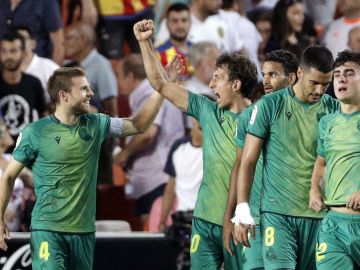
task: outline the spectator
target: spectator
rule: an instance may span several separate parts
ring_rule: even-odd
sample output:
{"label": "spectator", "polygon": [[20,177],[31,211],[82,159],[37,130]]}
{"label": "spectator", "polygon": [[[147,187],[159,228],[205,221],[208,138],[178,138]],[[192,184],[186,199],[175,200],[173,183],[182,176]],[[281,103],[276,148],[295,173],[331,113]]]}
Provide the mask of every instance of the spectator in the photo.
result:
{"label": "spectator", "polygon": [[[68,26],[65,31],[65,53],[66,57],[80,64],[80,65],[86,72],[91,88],[94,92],[94,96],[91,100],[91,105],[95,106],[99,112],[107,114],[112,117],[117,117],[118,113],[117,106],[117,98],[118,92],[117,85],[117,81],[110,62],[96,50],[95,46],[96,40],[96,35],[94,29],[88,24],[81,22],[77,22],[72,25]],[[116,143],[116,138],[107,138],[102,144],[99,162],[98,180],[101,182],[112,183],[113,178],[112,169],[112,152]]]}
{"label": "spectator", "polygon": [[99,15],[99,24],[100,50],[107,58],[114,59],[120,59],[123,55],[123,47],[124,41],[128,42],[131,52],[135,53],[140,52],[138,43],[134,36],[132,29],[134,23],[142,19],[151,19],[154,17],[153,6],[155,1],[153,0],[132,1],[124,0],[95,0],[95,3],[98,9]]}
{"label": "spectator", "polygon": [[261,66],[262,66],[265,59],[265,52],[266,46],[270,38],[271,34],[271,30],[272,26],[271,25],[272,13],[267,10],[263,9],[261,10],[256,11],[258,12],[252,14],[251,20],[252,20],[261,36],[262,40],[259,45],[258,52],[258,58]]}
{"label": "spectator", "polygon": [[302,33],[304,20],[305,19],[304,10],[304,6],[302,0],[294,0],[290,1],[286,0],[279,0],[275,7],[273,11],[271,36],[269,40],[267,45],[266,52],[280,49],[284,49],[294,53],[299,59],[302,52],[309,44],[310,46],[310,41],[308,37]]}
{"label": "spectator", "polygon": [[8,34],[4,35],[0,42],[0,63],[2,67],[0,79],[0,106],[1,114],[9,129],[10,133],[15,141],[22,129],[28,124],[38,119],[46,114],[46,107],[43,88],[42,90],[41,82],[36,78],[30,75],[22,73],[21,68],[21,64],[24,58],[25,52],[25,42],[23,37],[19,34],[15,32],[11,32]]}
{"label": "spectator", "polygon": [[76,22],[77,21],[81,21],[85,23],[89,24],[94,27],[96,27],[98,19],[98,13],[93,0],[68,0],[64,1],[65,0],[61,1],[62,6],[62,10],[66,10],[65,11],[62,15],[63,21],[65,25],[69,25]]}
{"label": "spectator", "polygon": [[[136,199],[135,204],[135,214],[141,216],[142,220],[145,224],[153,202],[157,198],[162,195],[168,178],[166,174],[162,171],[164,167],[169,150],[175,140],[183,136],[185,128],[184,121],[184,117],[181,111],[167,101],[165,101],[152,125],[147,130],[144,134],[137,135],[132,137],[127,140],[127,144],[122,148],[121,152],[114,157],[114,162],[126,168],[130,183],[133,187],[133,191],[132,196]],[[118,78],[122,83],[122,89],[125,95],[129,95],[129,103],[132,114],[136,114],[143,103],[153,91],[149,83],[146,79],[146,75],[143,64],[142,59],[140,55],[131,54],[125,57],[121,63],[118,70]]]}
{"label": "spectator", "polygon": [[349,49],[357,53],[360,53],[360,26],[356,26],[349,31],[348,41],[347,46],[348,44]]}
{"label": "spectator", "polygon": [[13,29],[16,31],[24,38],[25,42],[25,55],[21,65],[21,70],[25,73],[29,74],[39,79],[43,87],[46,104],[50,104],[50,97],[47,90],[47,82],[49,78],[53,73],[59,67],[55,62],[50,59],[38,56],[34,51],[36,45],[36,41],[29,27],[23,26],[18,26]]}
{"label": "spectator", "polygon": [[360,25],[360,0],[338,0],[338,5],[340,10],[344,15],[331,23],[325,31],[323,42],[326,47],[330,50],[335,58],[337,55],[337,53],[347,48],[348,36],[350,30],[355,26]]}
{"label": "spectator", "polygon": [[[24,182],[28,186],[33,187],[33,181],[31,172],[27,169],[25,167],[19,177],[15,181],[14,188],[7,208],[5,212],[5,220],[7,224],[10,231],[20,231],[20,227],[22,218],[22,214],[24,201],[23,195],[24,189]],[[10,154],[5,154],[8,148],[12,146],[14,142],[4,122],[0,120],[0,177],[4,171],[7,166],[11,156]]]}
{"label": "spectator", "polygon": [[193,118],[191,118],[192,127],[190,137],[185,137],[178,140],[174,143],[169,153],[164,171],[170,176],[166,186],[162,201],[162,207],[159,228],[159,232],[164,231],[168,216],[177,197],[177,206],[176,211],[172,216],[173,224],[170,228],[171,239],[175,241],[179,246],[181,250],[177,258],[177,269],[189,269],[190,265],[190,254],[189,250],[190,246],[191,226],[192,216],[196,201],[198,192],[203,176],[202,134],[200,123]]}
{"label": "spectator", "polygon": [[259,76],[259,79],[261,79],[261,70],[259,61],[258,56],[258,50],[262,40],[261,36],[253,22],[252,22],[246,17],[241,15],[238,11],[238,7],[239,5],[238,0],[223,0],[222,9],[225,16],[224,17],[228,22],[229,25],[233,25],[234,28],[239,29],[238,33],[238,37],[243,43],[243,50],[248,57],[256,64]]}
{"label": "spectator", "polygon": [[[225,17],[226,16],[220,9],[222,0],[193,0],[190,5],[191,21],[191,28],[187,39],[193,43],[204,41],[210,41],[215,43],[221,51],[237,51],[242,49],[243,44],[238,35],[238,33],[234,26],[229,24]],[[159,31],[156,37],[155,44],[157,45],[162,43],[169,38],[169,34],[166,28],[166,20],[162,20]]]}
{"label": "spectator", "polygon": [[189,57],[190,57],[190,61],[194,68],[194,75],[190,80],[186,82],[186,87],[191,91],[195,93],[208,96],[215,100],[215,95],[213,91],[209,86],[214,70],[215,70],[216,60],[220,53],[215,43],[207,42],[199,42],[192,47]]}
{"label": "spectator", "polygon": [[64,53],[63,46],[63,31],[58,1],[54,0],[28,0],[24,1],[14,0],[5,0],[0,2],[0,38],[11,30],[14,26],[23,25],[30,28],[37,42],[35,51],[39,56],[51,58],[58,64],[62,66]]}
{"label": "spectator", "polygon": [[188,57],[189,51],[192,45],[192,43],[187,40],[187,37],[191,26],[190,13],[188,6],[180,3],[176,3],[168,7],[166,18],[166,25],[170,35],[170,38],[161,45],[156,48],[159,57],[163,66],[166,66],[171,59],[177,54],[181,56],[185,66],[184,72],[179,76],[179,80],[183,81],[190,79],[193,72],[193,68],[190,64]]}

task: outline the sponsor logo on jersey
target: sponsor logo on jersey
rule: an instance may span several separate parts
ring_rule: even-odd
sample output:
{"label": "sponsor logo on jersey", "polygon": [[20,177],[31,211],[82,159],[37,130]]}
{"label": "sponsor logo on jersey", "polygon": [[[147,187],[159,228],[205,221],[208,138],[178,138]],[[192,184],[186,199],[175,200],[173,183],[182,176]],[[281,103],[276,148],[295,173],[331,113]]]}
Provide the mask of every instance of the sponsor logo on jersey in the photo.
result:
{"label": "sponsor logo on jersey", "polygon": [[55,140],[57,143],[58,145],[60,143],[61,137],[60,136],[56,136],[55,139]]}

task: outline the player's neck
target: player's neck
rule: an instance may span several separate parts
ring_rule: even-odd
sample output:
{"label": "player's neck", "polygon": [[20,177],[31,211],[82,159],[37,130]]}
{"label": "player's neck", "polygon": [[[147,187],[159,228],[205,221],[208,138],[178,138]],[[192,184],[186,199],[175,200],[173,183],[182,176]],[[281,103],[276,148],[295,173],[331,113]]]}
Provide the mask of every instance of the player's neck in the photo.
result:
{"label": "player's neck", "polygon": [[54,114],[55,118],[65,125],[69,125],[69,126],[77,124],[79,120],[79,116],[72,113],[68,110],[65,108],[61,106],[57,106],[55,111]]}
{"label": "player's neck", "polygon": [[352,113],[360,111],[360,103],[354,104],[347,104],[341,103],[341,112],[347,114],[352,114]]}
{"label": "player's neck", "polygon": [[237,98],[236,98],[234,102],[235,103],[232,103],[229,109],[231,112],[235,113],[239,113],[249,106],[251,104],[250,100],[246,99],[241,96]]}

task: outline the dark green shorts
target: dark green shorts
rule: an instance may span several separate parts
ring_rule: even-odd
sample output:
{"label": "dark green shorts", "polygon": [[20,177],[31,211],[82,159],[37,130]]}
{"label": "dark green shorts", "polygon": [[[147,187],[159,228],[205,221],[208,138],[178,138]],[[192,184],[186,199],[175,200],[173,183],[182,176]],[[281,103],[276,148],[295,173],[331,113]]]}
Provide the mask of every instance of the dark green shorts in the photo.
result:
{"label": "dark green shorts", "polygon": [[335,270],[342,269],[351,270],[360,268],[360,214],[347,214],[330,211],[323,220],[317,237],[316,254],[316,262],[318,270]]}
{"label": "dark green shorts", "polygon": [[316,235],[322,219],[316,219],[300,217],[295,217],[272,213],[263,213],[261,216],[261,223],[263,231],[262,237],[263,243],[263,256],[265,269],[268,270],[283,268],[305,270],[309,270],[316,269],[315,256]]}
{"label": "dark green shorts", "polygon": [[31,249],[32,269],[61,270],[87,270],[92,269],[94,253],[95,239],[95,233],[83,234],[68,234],[56,232],[44,231],[32,231],[31,236],[30,245]]}
{"label": "dark green shorts", "polygon": [[254,269],[263,268],[264,266],[262,255],[262,241],[260,225],[256,225],[255,230],[255,240],[252,239],[251,235],[249,235],[249,242],[251,246],[250,248],[244,247],[246,246],[243,247],[242,258],[243,270],[250,270]]}
{"label": "dark green shorts", "polygon": [[231,242],[231,247],[235,254],[233,257],[224,249],[222,237],[222,226],[217,225],[200,219],[194,218],[192,224],[192,236],[190,248],[191,268],[193,270],[219,270],[223,262],[226,270],[242,270],[241,255],[242,249],[242,245],[235,246],[233,242]]}

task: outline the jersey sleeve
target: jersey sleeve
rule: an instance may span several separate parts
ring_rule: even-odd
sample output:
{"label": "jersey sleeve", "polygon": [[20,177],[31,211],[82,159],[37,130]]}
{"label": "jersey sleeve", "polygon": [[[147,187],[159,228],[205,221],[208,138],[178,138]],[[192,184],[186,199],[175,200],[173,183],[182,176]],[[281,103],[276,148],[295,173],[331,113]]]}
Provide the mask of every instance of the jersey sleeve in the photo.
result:
{"label": "jersey sleeve", "polygon": [[317,152],[319,156],[324,157],[325,157],[324,148],[324,136],[323,138],[325,131],[325,123],[324,116],[320,121],[318,125],[318,129],[317,146]]}
{"label": "jersey sleeve", "polygon": [[109,135],[110,131],[110,127],[111,119],[108,115],[102,114],[98,114],[99,124],[99,130],[101,139],[103,142],[108,135]]}
{"label": "jersey sleeve", "polygon": [[264,98],[260,100],[254,105],[254,106],[249,122],[247,132],[252,135],[253,135],[262,139],[266,139],[268,136],[270,129],[270,105]]}
{"label": "jersey sleeve", "polygon": [[188,110],[186,114],[193,117],[198,120],[201,124],[203,124],[205,117],[206,119],[207,112],[207,108],[213,107],[215,103],[204,96],[198,95],[190,91],[189,90],[188,103]]}
{"label": "jersey sleeve", "polygon": [[31,165],[36,158],[37,156],[37,150],[38,140],[36,134],[33,134],[33,129],[30,127],[26,127],[25,129],[21,131],[18,137],[15,148],[13,152],[13,158],[17,161],[27,166],[31,166]]}
{"label": "jersey sleeve", "polygon": [[242,113],[238,116],[237,121],[237,125],[235,141],[235,145],[240,148],[243,149],[243,148],[245,144],[245,140],[247,129],[249,122],[252,110],[250,107],[249,109],[247,109]]}

